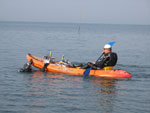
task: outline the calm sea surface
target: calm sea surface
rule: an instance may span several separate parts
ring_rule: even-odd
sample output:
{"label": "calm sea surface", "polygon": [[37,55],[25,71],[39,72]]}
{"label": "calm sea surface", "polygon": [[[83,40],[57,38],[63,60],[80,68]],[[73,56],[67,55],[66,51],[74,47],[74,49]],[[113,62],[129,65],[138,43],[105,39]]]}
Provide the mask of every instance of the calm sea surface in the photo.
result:
{"label": "calm sea surface", "polygon": [[[51,23],[42,23],[0,22],[0,113],[149,113],[150,111],[150,26],[134,25],[115,25],[81,24],[80,29],[80,33],[78,32],[79,24]],[[83,63],[95,61],[101,53],[104,45],[105,44],[112,41],[116,41],[116,43],[113,47],[113,51],[118,53],[118,63],[115,69],[124,69],[132,74],[132,78],[124,80],[112,80],[93,78],[84,79],[81,77],[72,76],[60,74],[48,73],[38,71],[30,73],[22,73],[18,72],[18,69],[23,67],[24,63],[27,63],[26,54],[31,53],[32,55],[42,57],[48,55],[51,50],[53,55],[59,61],[64,54],[65,59],[69,59],[69,61],[77,63]]]}

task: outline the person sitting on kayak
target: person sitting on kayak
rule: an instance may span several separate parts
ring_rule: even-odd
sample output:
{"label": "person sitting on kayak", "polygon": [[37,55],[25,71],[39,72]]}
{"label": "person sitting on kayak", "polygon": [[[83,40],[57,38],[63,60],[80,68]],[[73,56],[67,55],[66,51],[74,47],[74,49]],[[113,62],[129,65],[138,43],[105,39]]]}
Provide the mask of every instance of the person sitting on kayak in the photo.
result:
{"label": "person sitting on kayak", "polygon": [[114,65],[115,66],[117,62],[118,57],[117,59],[117,54],[114,52],[112,52],[112,46],[108,44],[107,43],[104,47],[104,48],[103,52],[102,57],[100,57],[97,61],[92,63],[88,62],[87,64],[82,67],[82,68],[86,69],[92,67],[92,69],[107,69],[108,66],[108,69],[112,69]]}

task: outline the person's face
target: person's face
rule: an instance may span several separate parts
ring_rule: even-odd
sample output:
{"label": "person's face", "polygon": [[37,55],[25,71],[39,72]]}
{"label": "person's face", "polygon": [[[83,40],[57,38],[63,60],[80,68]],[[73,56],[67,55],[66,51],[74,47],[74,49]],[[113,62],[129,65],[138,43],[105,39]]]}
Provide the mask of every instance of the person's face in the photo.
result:
{"label": "person's face", "polygon": [[104,54],[106,54],[112,51],[109,49],[105,49],[103,50]]}

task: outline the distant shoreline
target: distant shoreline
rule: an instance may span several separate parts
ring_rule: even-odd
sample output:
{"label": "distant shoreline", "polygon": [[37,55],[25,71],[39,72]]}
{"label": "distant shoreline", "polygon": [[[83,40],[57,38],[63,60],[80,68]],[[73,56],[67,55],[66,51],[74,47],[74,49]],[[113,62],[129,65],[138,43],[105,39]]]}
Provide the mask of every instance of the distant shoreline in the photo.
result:
{"label": "distant shoreline", "polygon": [[39,23],[44,24],[73,24],[80,25],[78,24],[83,25],[116,25],[121,26],[119,25],[127,26],[125,25],[138,26],[150,26],[150,25],[142,24],[113,24],[107,23],[109,24],[103,23],[81,23],[67,22],[41,22],[35,21],[37,22],[27,21],[0,21],[0,23],[20,23],[31,24],[35,24]]}

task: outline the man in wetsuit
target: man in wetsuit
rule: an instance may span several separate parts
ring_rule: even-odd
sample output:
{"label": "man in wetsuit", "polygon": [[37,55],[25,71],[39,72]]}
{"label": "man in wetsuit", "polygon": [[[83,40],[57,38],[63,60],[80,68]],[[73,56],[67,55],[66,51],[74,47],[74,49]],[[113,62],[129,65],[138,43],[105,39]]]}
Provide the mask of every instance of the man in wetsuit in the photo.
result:
{"label": "man in wetsuit", "polygon": [[117,54],[113,52],[112,53],[112,49],[111,45],[107,44],[104,46],[103,54],[102,57],[97,60],[96,62],[90,63],[90,62],[83,66],[82,68],[86,69],[90,67],[92,67],[92,69],[104,69],[108,67],[110,67],[107,69],[112,69],[114,65],[115,66],[117,62]]}

